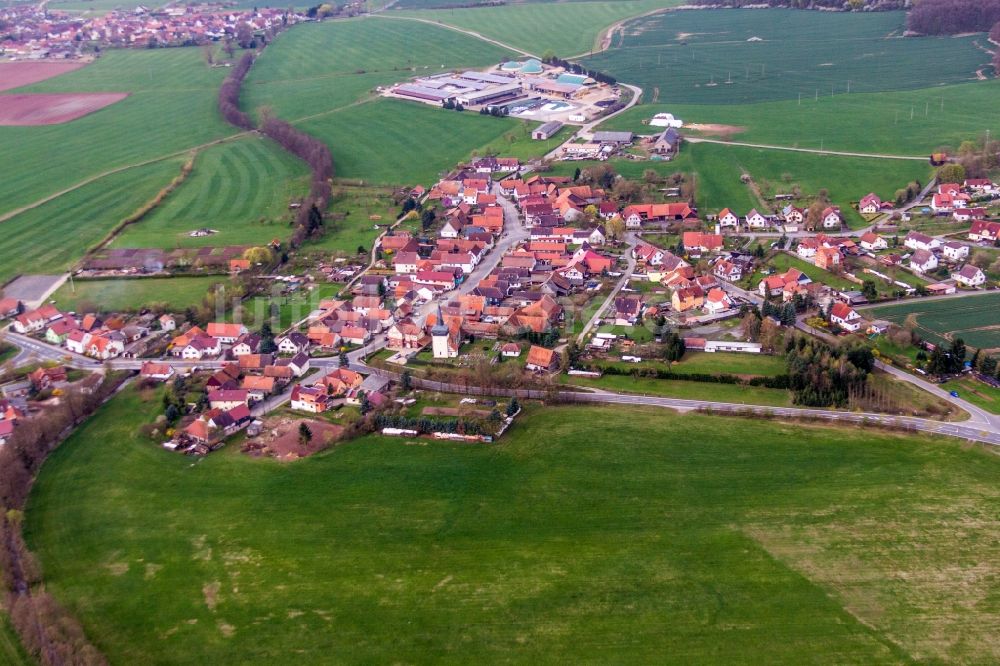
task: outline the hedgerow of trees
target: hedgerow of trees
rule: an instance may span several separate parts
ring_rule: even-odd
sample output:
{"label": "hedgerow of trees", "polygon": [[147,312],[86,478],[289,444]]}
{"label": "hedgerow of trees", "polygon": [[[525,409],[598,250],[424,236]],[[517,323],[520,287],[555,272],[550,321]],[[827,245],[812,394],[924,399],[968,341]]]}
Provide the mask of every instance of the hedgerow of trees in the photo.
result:
{"label": "hedgerow of trees", "polygon": [[87,393],[73,389],[67,391],[56,405],[51,405],[39,414],[20,420],[11,438],[0,450],[0,567],[12,624],[17,632],[25,649],[42,663],[51,666],[69,664],[90,666],[106,664],[105,658],[87,639],[79,622],[38,584],[42,581],[41,568],[23,540],[22,529],[23,509],[35,476],[47,457],[71,430],[92,414],[119,385],[121,377],[107,379],[93,392]]}
{"label": "hedgerow of trees", "polygon": [[938,35],[990,31],[1000,20],[1000,0],[924,0],[913,6],[908,16],[907,25],[908,29],[921,34]]}

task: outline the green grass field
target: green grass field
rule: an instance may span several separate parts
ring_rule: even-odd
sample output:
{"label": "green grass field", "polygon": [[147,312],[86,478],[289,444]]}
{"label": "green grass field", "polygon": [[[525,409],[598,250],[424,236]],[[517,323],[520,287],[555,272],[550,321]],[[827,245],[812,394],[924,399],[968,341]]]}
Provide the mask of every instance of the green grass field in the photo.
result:
{"label": "green grass field", "polygon": [[180,172],[184,158],[174,158],[111,175],[1,223],[5,232],[0,239],[0,282],[20,273],[60,272],[66,270],[82,257],[85,251],[99,242],[122,220],[150,200]]}
{"label": "green grass field", "polygon": [[81,619],[88,635],[113,663],[318,662],[571,662],[804,663],[820,654],[844,662],[873,664],[915,661],[991,662],[997,646],[990,622],[999,610],[990,571],[999,553],[997,457],[944,439],[634,409],[553,407],[530,411],[497,446],[473,446],[368,437],[298,463],[281,464],[224,451],[199,461],[166,452],[137,434],[137,426],[160,412],[160,395],[128,390],[77,431],[50,459],[40,474],[27,509],[26,534],[46,570],[46,586]]}
{"label": "green grass field", "polygon": [[[307,248],[339,252],[354,255],[360,245],[369,251],[380,232],[375,225],[385,225],[393,223],[401,209],[394,204],[391,189],[367,186],[355,186],[345,185],[335,189],[330,208],[331,216],[346,216],[341,219],[328,219],[326,231],[322,237],[307,243]],[[381,218],[375,221],[371,217]]]}
{"label": "green grass field", "polygon": [[995,308],[1000,307],[1000,293],[992,292],[968,297],[926,301],[917,300],[865,310],[867,315],[899,324],[903,323],[910,314],[915,314],[918,326],[917,331],[920,336],[935,343],[960,338],[968,345],[975,348],[1000,349],[1000,333]]}
{"label": "green grass field", "polygon": [[941,384],[941,388],[947,391],[957,391],[962,398],[994,414],[1000,414],[1000,390],[970,377],[966,377]]}
{"label": "green grass field", "polygon": [[711,374],[726,374],[764,376],[775,376],[785,374],[787,370],[785,359],[781,356],[775,356],[760,354],[749,354],[717,352],[713,353],[695,352],[687,352],[680,362],[672,365],[671,371],[680,374],[702,373]]}
{"label": "green grass field", "polygon": [[741,104],[838,93],[917,89],[976,80],[977,69],[992,72],[989,55],[975,46],[976,37],[902,38],[905,21],[904,12],[856,13],[815,13],[777,9],[769,11],[742,10],[670,12],[629,20],[615,36],[611,49],[583,60],[586,65],[642,87],[650,100],[674,103]]}
{"label": "green grass field", "polygon": [[35,663],[28,654],[24,651],[19,638],[10,623],[9,617],[7,616],[5,611],[0,611],[0,661],[9,666],[28,666]]}
{"label": "green grass field", "polygon": [[480,8],[442,9],[391,12],[395,15],[403,15],[442,23],[473,31],[539,56],[550,49],[563,58],[579,55],[594,49],[602,32],[611,25],[624,19],[657,9],[682,4],[679,0],[619,0],[612,2],[539,2]]}
{"label": "green grass field", "polygon": [[[198,155],[193,170],[185,182],[156,209],[141,221],[128,227],[115,241],[115,247],[160,247],[165,248],[257,244],[264,244],[276,237],[284,241],[290,234],[292,215],[287,207],[291,199],[305,195],[308,191],[309,171],[305,164],[268,140],[254,137],[237,140],[209,148]],[[206,237],[191,238],[189,233],[204,226],[220,232]]]}
{"label": "green grass field", "polygon": [[55,292],[52,298],[60,309],[79,312],[93,311],[95,304],[101,312],[137,311],[154,303],[165,303],[171,311],[179,312],[190,306],[200,304],[212,285],[226,282],[227,278],[223,276],[200,276],[194,277],[92,280],[76,280],[72,286],[68,282]]}
{"label": "green grass field", "polygon": [[82,69],[17,90],[21,92],[130,92],[130,96],[121,102],[69,123],[36,127],[0,127],[0,145],[4,146],[4,158],[0,163],[0,215],[58,192],[109,169],[137,163],[188,149],[237,132],[222,121],[217,110],[217,93],[226,69],[207,67],[200,49],[194,48],[110,50],[94,63]]}
{"label": "green grass field", "polygon": [[683,399],[709,401],[717,401],[774,407],[792,406],[791,395],[788,390],[744,386],[732,384],[720,384],[680,380],[668,380],[644,377],[635,377],[628,375],[605,375],[599,378],[562,375],[559,380],[565,383],[580,386],[596,388],[617,392]]}
{"label": "green grass field", "polygon": [[[330,112],[350,105],[371,95],[376,87],[453,68],[486,66],[510,58],[511,52],[470,36],[440,27],[417,22],[372,18],[302,25],[282,34],[265,50],[252,69],[243,92],[243,105],[254,112],[261,106],[270,107],[277,116],[292,121]],[[336,158],[338,147],[331,146]]]}
{"label": "green grass field", "polygon": [[815,282],[821,282],[835,289],[858,289],[857,285],[828,271],[822,269],[809,262],[787,253],[779,252],[768,260],[769,265],[779,272],[784,272],[791,268],[796,268]]}
{"label": "green grass field", "polygon": [[325,140],[333,152],[338,178],[360,179],[373,184],[430,185],[459,161],[468,158],[473,150],[495,141],[518,126],[519,121],[507,118],[496,118],[475,113],[450,111],[426,105],[399,100],[379,99],[379,100],[299,124],[302,129]]}
{"label": "green grass field", "polygon": [[[995,136],[1000,132],[1000,81],[992,80],[966,84],[904,91],[829,96],[829,88],[816,99],[811,94],[800,100],[782,100],[743,105],[650,103],[652,92],[648,91],[641,104],[602,124],[600,129],[629,130],[650,135],[654,130],[643,123],[657,113],[670,112],[688,123],[728,125],[739,130],[731,134],[733,141],[807,148],[898,155],[927,155],[942,145],[959,146],[963,141],[981,138],[990,129]],[[698,135],[698,131],[686,127],[684,133]]]}
{"label": "green grass field", "polygon": [[[651,169],[663,175],[681,172],[694,174],[699,211],[703,214],[729,207],[741,214],[762,205],[740,178],[744,172],[750,174],[765,196],[789,192],[798,184],[804,197],[816,195],[820,189],[827,189],[832,202],[840,207],[849,225],[855,227],[865,224],[862,217],[850,206],[872,190],[889,197],[900,187],[915,179],[926,180],[931,167],[919,162],[848,157],[779,151],[715,144],[685,144],[679,156],[670,162],[617,160],[610,163],[619,174],[631,179],[642,179],[644,170]],[[555,164],[553,172],[570,175],[578,168],[585,169],[596,164],[591,162],[566,162]]]}

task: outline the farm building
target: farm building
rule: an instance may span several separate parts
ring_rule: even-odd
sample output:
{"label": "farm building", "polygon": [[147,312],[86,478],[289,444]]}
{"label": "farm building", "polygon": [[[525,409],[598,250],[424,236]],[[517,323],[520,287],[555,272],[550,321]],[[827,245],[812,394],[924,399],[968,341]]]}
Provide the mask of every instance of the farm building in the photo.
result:
{"label": "farm building", "polygon": [[600,143],[628,144],[633,141],[634,136],[632,132],[624,131],[598,131],[594,133],[593,142]]}
{"label": "farm building", "polygon": [[532,133],[532,139],[537,140],[547,140],[560,131],[563,126],[563,123],[556,121],[550,121],[536,128]]}

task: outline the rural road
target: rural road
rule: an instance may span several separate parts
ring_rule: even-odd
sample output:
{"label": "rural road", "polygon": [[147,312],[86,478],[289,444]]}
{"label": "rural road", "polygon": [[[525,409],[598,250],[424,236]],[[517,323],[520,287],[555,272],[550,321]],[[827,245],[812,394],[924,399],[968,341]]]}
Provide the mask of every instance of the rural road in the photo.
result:
{"label": "rural road", "polygon": [[636,244],[636,238],[634,234],[626,234],[627,248],[627,267],[622,276],[604,301],[588,321],[577,338],[578,345],[583,342],[587,334],[601,317],[603,312],[613,303],[615,298],[628,281],[635,269],[636,262],[632,251]]}
{"label": "rural road", "polygon": [[717,140],[698,137],[685,136],[684,141],[691,143],[703,143],[783,151],[837,156],[880,159],[915,161],[927,162],[927,156],[910,156],[870,153],[865,153],[799,148],[786,146]]}
{"label": "rural road", "polygon": [[457,32],[473,37],[519,54],[528,57],[540,59],[538,56],[526,51],[502,42],[484,36],[480,33],[448,24],[443,22],[406,16],[401,16],[379,15],[377,18],[396,20],[414,21],[448,29]]}

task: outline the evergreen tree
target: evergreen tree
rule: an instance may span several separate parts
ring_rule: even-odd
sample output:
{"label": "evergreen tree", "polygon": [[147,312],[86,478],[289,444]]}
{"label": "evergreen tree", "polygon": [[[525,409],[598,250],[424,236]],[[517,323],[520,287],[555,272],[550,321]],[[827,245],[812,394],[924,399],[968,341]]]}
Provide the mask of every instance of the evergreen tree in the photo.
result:
{"label": "evergreen tree", "polygon": [[275,343],[275,338],[270,321],[265,320],[259,332],[260,340],[260,345],[259,350],[261,354],[274,354],[277,350],[277,346]]}
{"label": "evergreen tree", "polygon": [[298,433],[298,437],[300,445],[305,445],[309,443],[312,439],[312,431],[305,422],[301,422],[299,426]]}
{"label": "evergreen tree", "polygon": [[508,417],[512,416],[517,413],[520,408],[520,406],[516,397],[512,397],[508,405],[506,410],[506,414]]}

